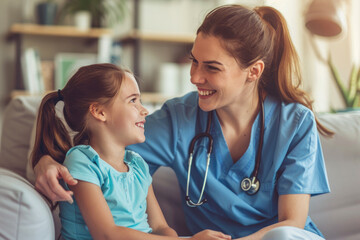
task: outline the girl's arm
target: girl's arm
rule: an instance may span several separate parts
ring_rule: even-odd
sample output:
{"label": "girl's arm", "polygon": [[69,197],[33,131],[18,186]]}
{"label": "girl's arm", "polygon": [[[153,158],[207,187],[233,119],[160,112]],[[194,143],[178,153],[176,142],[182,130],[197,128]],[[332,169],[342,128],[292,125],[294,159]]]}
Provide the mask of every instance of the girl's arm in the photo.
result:
{"label": "girl's arm", "polygon": [[309,210],[310,194],[288,194],[286,195],[280,195],[278,202],[278,223],[268,226],[249,236],[237,239],[238,240],[253,240],[262,239],[266,232],[274,228],[282,226],[291,226],[300,228],[304,229]]}
{"label": "girl's arm", "polygon": [[167,223],[160,207],[154,193],[152,185],[151,184],[148,191],[147,200],[147,207],[148,221],[150,226],[153,230],[154,235],[155,234],[167,236],[178,236],[176,232],[173,229],[169,227]]}
{"label": "girl's arm", "polygon": [[[149,212],[152,220],[151,224],[153,224],[158,233],[166,234],[168,236],[162,236],[146,233],[129,228],[115,225],[111,212],[99,186],[88,182],[78,181],[78,184],[69,187],[74,193],[75,198],[86,224],[89,229],[90,233],[94,239],[108,240],[113,239],[136,240],[140,239],[145,240],[179,240],[174,230],[168,227],[162,214],[155,213],[156,206],[154,209],[154,201],[150,195],[150,200],[152,208]],[[232,239],[228,236],[216,231],[205,230],[190,238],[193,240],[213,240]]]}

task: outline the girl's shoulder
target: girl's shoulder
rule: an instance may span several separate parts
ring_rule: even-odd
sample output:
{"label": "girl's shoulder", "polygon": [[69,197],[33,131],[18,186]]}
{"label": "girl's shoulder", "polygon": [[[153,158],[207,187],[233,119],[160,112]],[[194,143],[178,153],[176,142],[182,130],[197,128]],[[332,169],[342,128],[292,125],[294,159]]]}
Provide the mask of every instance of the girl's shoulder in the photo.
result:
{"label": "girl's shoulder", "polygon": [[92,161],[96,158],[98,158],[98,155],[96,151],[89,145],[77,145],[68,150],[66,157],[69,157],[74,158],[72,157],[81,158],[86,158]]}
{"label": "girl's shoulder", "polygon": [[141,168],[146,168],[147,166],[147,164],[143,158],[138,153],[131,150],[126,150],[125,155],[124,161],[129,164],[135,165]]}
{"label": "girl's shoulder", "polygon": [[130,165],[134,168],[135,172],[140,172],[145,175],[149,177],[150,177],[149,171],[149,167],[145,160],[139,154],[135,152],[130,150],[126,150],[125,155],[124,161],[130,166]]}

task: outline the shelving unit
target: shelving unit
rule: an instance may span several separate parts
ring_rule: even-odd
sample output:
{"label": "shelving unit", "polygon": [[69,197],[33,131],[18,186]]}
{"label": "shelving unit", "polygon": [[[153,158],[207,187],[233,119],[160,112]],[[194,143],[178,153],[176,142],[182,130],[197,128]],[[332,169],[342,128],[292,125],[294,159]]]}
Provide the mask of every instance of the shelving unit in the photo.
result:
{"label": "shelving unit", "polygon": [[175,43],[192,44],[195,38],[195,35],[187,34],[189,35],[181,34],[164,34],[158,33],[142,32],[138,30],[132,30],[132,31],[125,35],[122,36],[117,40],[121,42],[126,42],[138,40],[145,41],[156,42]]}
{"label": "shelving unit", "polygon": [[[113,32],[112,29],[100,28],[94,28],[87,31],[82,31],[73,26],[62,26],[54,25],[50,26],[33,24],[22,24],[18,23],[11,26],[8,32],[7,39],[16,43],[15,52],[16,56],[15,71],[16,81],[15,85],[17,90],[12,93],[12,97],[19,95],[29,95],[30,93],[23,90],[21,62],[22,51],[24,38],[27,36],[34,36],[43,39],[52,37],[61,38],[75,38],[76,41],[84,41],[85,44],[96,42],[103,36],[113,36]],[[173,34],[144,32],[139,30],[139,11],[141,0],[133,0],[134,14],[132,30],[124,35],[118,37],[114,40],[121,43],[124,46],[132,49],[131,59],[133,60],[133,71],[136,76],[140,76],[143,74],[140,72],[142,63],[140,58],[143,53],[141,48],[142,44],[152,43],[171,44],[176,44],[176,46],[188,46],[192,44],[195,38],[195,35],[187,34]],[[169,98],[155,93],[144,93],[143,95],[144,101],[155,102],[162,102]]]}
{"label": "shelving unit", "polygon": [[32,24],[20,24],[18,23],[11,26],[7,35],[7,40],[10,41],[14,40],[16,45],[15,51],[16,59],[15,67],[16,85],[15,83],[17,89],[22,89],[23,85],[21,69],[21,57],[22,53],[23,37],[28,35],[46,37],[65,37],[63,38],[71,37],[86,40],[94,41],[99,39],[104,36],[108,36],[113,34],[111,29],[101,28],[96,28],[90,29],[86,31],[82,31],[72,26],[51,26]]}
{"label": "shelving unit", "polygon": [[72,26],[60,26],[56,25],[52,26],[45,25],[29,24],[13,24],[10,28],[8,38],[16,37],[20,35],[32,35],[47,36],[70,37],[87,38],[92,39],[96,39],[101,37],[105,35],[112,35],[113,33],[111,29],[97,28],[93,28],[86,31],[82,31]]}
{"label": "shelving unit", "polygon": [[[142,45],[149,43],[173,44],[188,46],[192,44],[195,38],[195,34],[188,34],[166,33],[152,32],[142,31],[140,28],[140,15],[142,4],[145,0],[132,0],[133,8],[133,21],[132,30],[124,35],[117,38],[116,41],[124,45],[129,46],[133,48],[132,56],[133,62],[133,66],[132,70],[137,77],[144,79],[143,73],[141,70],[143,64],[141,58],[144,53],[142,49]],[[153,57],[156,58],[156,56]]]}

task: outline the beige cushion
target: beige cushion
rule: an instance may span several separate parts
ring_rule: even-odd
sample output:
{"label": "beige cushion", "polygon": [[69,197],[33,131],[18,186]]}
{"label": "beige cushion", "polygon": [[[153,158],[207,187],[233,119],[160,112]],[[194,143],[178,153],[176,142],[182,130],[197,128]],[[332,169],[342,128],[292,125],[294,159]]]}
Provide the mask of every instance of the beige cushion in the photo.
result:
{"label": "beige cushion", "polygon": [[4,112],[3,126],[1,140],[0,163],[0,167],[9,169],[24,177],[26,176],[26,164],[29,147],[30,135],[35,118],[36,113],[40,103],[41,99],[40,97],[30,96],[22,96],[14,99],[9,103]]}

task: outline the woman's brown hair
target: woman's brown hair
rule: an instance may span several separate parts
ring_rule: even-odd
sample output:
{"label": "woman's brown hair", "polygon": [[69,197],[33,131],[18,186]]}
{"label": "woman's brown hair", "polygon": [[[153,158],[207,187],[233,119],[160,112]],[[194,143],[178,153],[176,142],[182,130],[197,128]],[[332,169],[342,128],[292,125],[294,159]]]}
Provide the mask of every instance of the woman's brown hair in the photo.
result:
{"label": "woman's brown hair", "polygon": [[[59,163],[63,162],[67,151],[74,145],[85,144],[89,141],[89,133],[87,127],[87,116],[89,113],[89,108],[91,104],[96,103],[103,105],[110,103],[119,91],[123,79],[126,71],[112,64],[94,64],[88,66],[82,67],[73,75],[63,89],[48,94],[43,98],[39,108],[36,129],[36,135],[34,147],[31,157],[32,166],[34,167],[43,155],[49,155]],[[64,101],[63,113],[65,120],[68,125],[76,134],[72,140],[65,126],[60,118],[56,114],[55,107],[58,101]]]}
{"label": "woman's brown hair", "polygon": [[[244,68],[248,67],[257,61],[262,60],[265,64],[265,69],[259,81],[259,90],[264,90],[266,93],[275,97],[286,103],[300,103],[313,111],[312,102],[310,98],[304,91],[300,89],[301,81],[301,76],[298,56],[291,40],[285,19],[280,12],[271,7],[264,6],[251,9],[238,5],[227,5],[216,8],[208,13],[201,26],[197,29],[197,34],[201,32],[206,35],[210,35],[220,39],[224,47],[237,61],[240,66]],[[333,133],[322,125],[316,117],[317,127],[320,133],[324,135],[331,136]]]}

